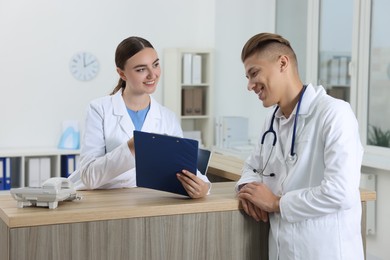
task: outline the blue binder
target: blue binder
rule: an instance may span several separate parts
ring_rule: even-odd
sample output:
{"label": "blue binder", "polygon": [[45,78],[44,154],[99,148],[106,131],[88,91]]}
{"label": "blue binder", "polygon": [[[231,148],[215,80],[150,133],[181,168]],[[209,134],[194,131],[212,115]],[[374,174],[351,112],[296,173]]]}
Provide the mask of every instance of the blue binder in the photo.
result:
{"label": "blue binder", "polygon": [[76,156],[75,154],[71,154],[69,155],[61,155],[61,177],[67,178],[76,169]]}
{"label": "blue binder", "polygon": [[136,168],[136,182],[138,187],[142,187],[160,190],[188,196],[187,192],[177,178],[176,173],[180,172],[184,169],[196,174],[197,169],[198,147],[198,141],[190,139],[138,131],[134,131],[135,158]]}
{"label": "blue binder", "polygon": [[6,166],[6,162],[5,158],[0,158],[0,190],[4,190],[5,188],[5,182]]}
{"label": "blue binder", "polygon": [[10,190],[11,188],[11,158],[5,158],[5,164],[4,179],[4,189],[6,190]]}

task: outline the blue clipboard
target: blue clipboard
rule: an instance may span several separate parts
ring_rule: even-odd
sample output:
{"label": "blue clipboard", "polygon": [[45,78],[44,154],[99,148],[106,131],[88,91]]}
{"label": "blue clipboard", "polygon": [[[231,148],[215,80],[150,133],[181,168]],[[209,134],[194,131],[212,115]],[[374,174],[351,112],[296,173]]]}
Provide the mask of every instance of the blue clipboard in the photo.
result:
{"label": "blue clipboard", "polygon": [[134,131],[135,160],[136,174],[136,183],[138,187],[142,187],[165,191],[188,196],[187,192],[177,178],[176,173],[180,172],[184,169],[196,174],[197,170],[198,148],[198,141],[191,139],[176,137],[165,135],[138,131]]}

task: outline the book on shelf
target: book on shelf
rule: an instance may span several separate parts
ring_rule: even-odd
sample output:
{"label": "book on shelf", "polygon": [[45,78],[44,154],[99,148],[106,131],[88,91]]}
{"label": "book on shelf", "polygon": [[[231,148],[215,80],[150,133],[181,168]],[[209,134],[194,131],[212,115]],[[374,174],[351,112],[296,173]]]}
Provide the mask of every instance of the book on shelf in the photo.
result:
{"label": "book on shelf", "polygon": [[192,115],[193,113],[193,89],[191,88],[186,88],[182,89],[182,114],[183,116]]}
{"label": "book on shelf", "polygon": [[201,84],[202,82],[202,56],[197,54],[194,54],[192,57],[192,84]]}
{"label": "book on shelf", "polygon": [[203,106],[203,89],[201,88],[194,88],[193,91],[193,114],[196,115],[204,115]]}
{"label": "book on shelf", "polygon": [[51,162],[50,157],[31,157],[33,158],[28,158],[27,163],[27,186],[30,187],[41,187],[44,181],[45,181],[51,177]]}
{"label": "book on shelf", "polygon": [[192,82],[192,54],[188,53],[184,53],[182,59],[182,83],[185,84],[191,84]]}
{"label": "book on shelf", "polygon": [[205,113],[204,108],[203,93],[203,89],[201,88],[185,88],[183,89],[182,90],[182,115],[184,116],[197,115],[204,115]]}
{"label": "book on shelf", "polygon": [[72,173],[76,170],[79,156],[74,154],[69,154],[71,155],[61,155],[61,177],[65,177],[66,178]]}
{"label": "book on shelf", "polygon": [[0,160],[0,190],[10,190],[11,186],[11,158],[7,157],[1,157]]}
{"label": "book on shelf", "polygon": [[192,85],[201,84],[202,82],[202,55],[198,54],[184,53],[182,56],[182,84],[187,85]]}
{"label": "book on shelf", "polygon": [[4,174],[4,189],[6,190],[10,190],[11,188],[11,158],[5,158],[5,169]]}
{"label": "book on shelf", "polygon": [[5,158],[0,158],[0,190],[4,190],[5,188],[5,180],[4,182],[5,174],[5,166],[6,168],[5,162]]}

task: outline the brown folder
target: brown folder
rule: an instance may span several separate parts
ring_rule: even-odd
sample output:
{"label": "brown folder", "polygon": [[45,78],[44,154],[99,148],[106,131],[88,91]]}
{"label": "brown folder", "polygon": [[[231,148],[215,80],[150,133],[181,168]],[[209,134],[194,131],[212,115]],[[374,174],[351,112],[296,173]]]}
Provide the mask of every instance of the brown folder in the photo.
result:
{"label": "brown folder", "polygon": [[193,115],[193,89],[188,88],[184,88],[183,90],[182,88],[182,115],[186,116],[187,115]]}
{"label": "brown folder", "polygon": [[203,89],[201,88],[194,88],[193,91],[193,114],[196,115],[204,115],[203,97]]}

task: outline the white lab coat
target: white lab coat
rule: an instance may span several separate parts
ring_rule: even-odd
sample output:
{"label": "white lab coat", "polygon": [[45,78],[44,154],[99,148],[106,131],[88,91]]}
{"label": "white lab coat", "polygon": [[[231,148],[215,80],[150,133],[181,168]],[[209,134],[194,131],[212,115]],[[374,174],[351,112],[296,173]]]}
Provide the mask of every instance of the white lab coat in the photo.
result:
{"label": "white lab coat", "polygon": [[[133,137],[134,125],[127,111],[122,95],[122,89],[115,94],[110,96],[106,96],[92,101],[88,107],[85,126],[84,141],[81,148],[80,163],[80,168],[70,175],[69,178],[75,185],[76,189],[106,189],[132,187],[136,187],[135,166],[135,160],[127,145],[127,141]],[[180,125],[174,113],[161,105],[151,96],[150,108],[142,128],[142,132],[150,132],[182,137],[183,133]],[[197,176],[208,183],[208,178],[197,171]]]}
{"label": "white lab coat", "polygon": [[[271,135],[267,135],[261,156],[260,149],[261,134],[258,145],[252,155],[246,160],[241,179],[237,182],[236,191],[241,184],[255,181],[263,182],[269,186],[274,194],[281,195],[280,206],[281,213],[270,213],[269,260],[305,259],[312,260],[330,259],[357,260],[364,259],[361,232],[361,205],[359,188],[361,163],[363,151],[359,137],[357,121],[348,103],[328,96],[322,86],[315,87],[310,84],[305,91],[300,108],[297,126],[295,148],[298,158],[295,165],[291,165],[286,162],[291,146],[293,123],[290,128],[283,154],[279,138],[264,174],[275,173],[274,177],[261,177],[253,172],[253,168],[262,169],[272,146],[272,140]],[[270,114],[264,124],[263,132],[269,129],[272,114]],[[277,116],[273,125],[278,137],[279,120]]]}

